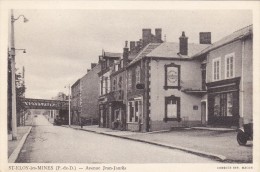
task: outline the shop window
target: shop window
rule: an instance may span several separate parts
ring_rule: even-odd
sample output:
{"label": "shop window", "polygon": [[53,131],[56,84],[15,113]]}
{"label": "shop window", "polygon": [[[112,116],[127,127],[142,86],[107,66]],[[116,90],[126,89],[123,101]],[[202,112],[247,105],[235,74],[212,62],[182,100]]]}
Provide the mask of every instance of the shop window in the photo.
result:
{"label": "shop window", "polygon": [[233,116],[233,93],[221,93],[223,94],[219,94],[215,95],[214,100],[214,116]]}
{"label": "shop window", "polygon": [[132,101],[128,103],[128,115],[129,113],[128,118],[129,116],[128,121],[129,122],[134,122],[134,110],[135,112],[134,107],[134,102]]}
{"label": "shop window", "polygon": [[232,78],[234,77],[234,73],[235,69],[234,62],[235,58],[234,53],[232,53],[225,56],[225,78],[227,79]]}
{"label": "shop window", "polygon": [[142,120],[143,117],[142,112],[142,100],[133,100],[135,101],[130,101],[128,104],[128,122],[132,122],[135,123],[142,122],[140,123],[144,122]]}
{"label": "shop window", "polygon": [[220,80],[221,76],[221,58],[220,57],[218,58],[213,59],[213,68],[212,66],[213,72],[212,71],[213,74],[213,81],[215,81]]}
{"label": "shop window", "polygon": [[119,109],[115,110],[114,116],[114,120],[118,120],[121,121],[121,111],[122,110]]}
{"label": "shop window", "polygon": [[165,116],[164,121],[180,121],[180,99],[179,97],[171,96],[170,97],[166,97],[165,100]]}
{"label": "shop window", "polygon": [[165,84],[164,89],[180,89],[180,65],[177,65],[173,63],[172,63],[168,65],[165,65]]}

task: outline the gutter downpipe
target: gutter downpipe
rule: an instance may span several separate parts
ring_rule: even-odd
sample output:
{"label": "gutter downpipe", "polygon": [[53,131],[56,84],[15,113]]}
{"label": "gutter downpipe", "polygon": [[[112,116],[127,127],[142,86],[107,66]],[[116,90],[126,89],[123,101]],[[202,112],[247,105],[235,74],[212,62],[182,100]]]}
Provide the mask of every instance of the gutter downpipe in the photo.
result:
{"label": "gutter downpipe", "polygon": [[[242,39],[242,55],[241,68],[242,72],[241,73],[241,114],[240,112],[241,116],[239,117],[243,118],[244,116],[243,114],[244,110],[244,106],[243,108],[244,102],[244,73],[243,69],[244,71],[244,66],[243,61],[245,57],[245,41],[246,40]],[[243,120],[242,123],[239,125],[243,125]]]}

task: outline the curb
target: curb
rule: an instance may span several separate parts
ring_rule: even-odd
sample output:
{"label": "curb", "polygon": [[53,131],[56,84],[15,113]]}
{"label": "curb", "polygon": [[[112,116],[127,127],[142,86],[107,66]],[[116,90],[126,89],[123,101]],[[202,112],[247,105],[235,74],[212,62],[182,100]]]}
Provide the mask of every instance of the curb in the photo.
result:
{"label": "curb", "polygon": [[8,159],[8,163],[15,163],[16,159],[17,159],[20,152],[30,132],[32,128],[32,126],[30,126],[30,127],[25,135],[23,136],[15,150],[13,152]]}
{"label": "curb", "polygon": [[213,159],[219,161],[223,162],[227,160],[226,156],[214,154],[208,152],[200,151],[188,148],[178,146],[174,145],[171,145],[163,143],[148,141],[139,139],[131,138],[123,136],[115,135],[107,133],[96,131],[79,128],[74,128],[66,126],[61,126],[63,127],[70,128],[72,129],[85,131],[94,133],[106,135],[129,140],[136,141],[144,143],[149,143],[147,144],[155,145],[171,149],[174,149],[183,151],[197,155],[202,156]]}

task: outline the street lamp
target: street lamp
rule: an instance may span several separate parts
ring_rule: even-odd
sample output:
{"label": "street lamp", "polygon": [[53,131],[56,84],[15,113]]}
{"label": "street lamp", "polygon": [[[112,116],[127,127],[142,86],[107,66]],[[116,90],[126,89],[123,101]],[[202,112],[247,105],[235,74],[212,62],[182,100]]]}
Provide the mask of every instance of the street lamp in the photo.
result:
{"label": "street lamp", "polygon": [[[14,32],[14,22],[20,18],[21,17],[25,18],[24,19],[24,22],[26,22],[29,20],[23,15],[21,15],[14,19],[13,10],[11,10],[11,32],[10,45],[11,51],[10,49],[11,62],[12,80],[12,140],[17,140],[17,128],[16,105],[16,93],[15,70],[15,49]],[[25,53],[25,48],[24,51]]]}

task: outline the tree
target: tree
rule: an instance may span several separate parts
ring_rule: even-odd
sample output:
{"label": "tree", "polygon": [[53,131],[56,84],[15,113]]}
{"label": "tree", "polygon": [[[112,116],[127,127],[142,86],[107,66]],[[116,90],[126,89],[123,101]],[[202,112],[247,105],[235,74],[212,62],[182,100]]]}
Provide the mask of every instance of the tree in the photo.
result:
{"label": "tree", "polygon": [[[24,97],[24,94],[26,89],[24,81],[24,78],[21,73],[16,73],[15,77],[16,79],[16,100],[17,118],[17,125],[20,125],[20,116],[19,114],[26,110],[22,105],[22,103],[20,99],[20,97]],[[11,128],[12,112],[12,77],[11,62],[11,58],[8,58],[8,101],[7,106],[8,104],[8,129],[10,132]]]}

